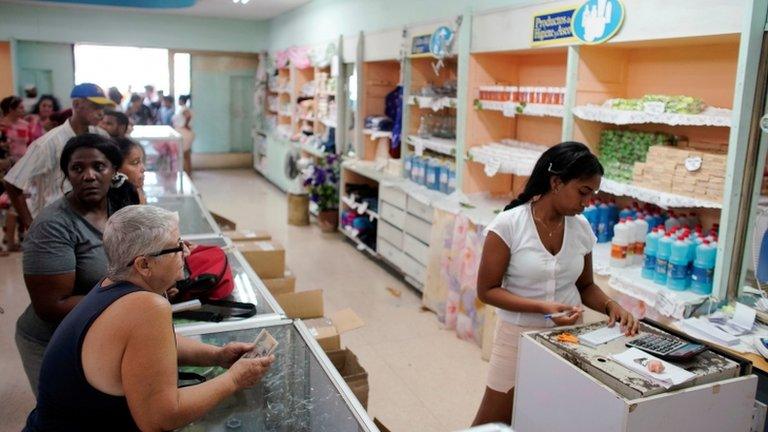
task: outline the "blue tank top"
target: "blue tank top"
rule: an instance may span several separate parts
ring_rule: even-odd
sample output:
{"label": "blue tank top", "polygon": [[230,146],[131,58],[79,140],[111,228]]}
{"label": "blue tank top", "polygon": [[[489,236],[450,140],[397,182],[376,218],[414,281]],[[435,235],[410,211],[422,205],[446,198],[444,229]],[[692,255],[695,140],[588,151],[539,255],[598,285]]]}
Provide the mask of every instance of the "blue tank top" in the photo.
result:
{"label": "blue tank top", "polygon": [[109,395],[97,390],[88,383],[83,370],[81,353],[84,339],[90,327],[106,308],[122,297],[143,289],[132,284],[123,282],[102,288],[98,283],[63,320],[56,330],[45,352],[41,368],[36,408],[29,415],[25,431],[58,431],[69,430],[88,431],[93,430],[132,431],[139,430],[132,417],[125,397]]}

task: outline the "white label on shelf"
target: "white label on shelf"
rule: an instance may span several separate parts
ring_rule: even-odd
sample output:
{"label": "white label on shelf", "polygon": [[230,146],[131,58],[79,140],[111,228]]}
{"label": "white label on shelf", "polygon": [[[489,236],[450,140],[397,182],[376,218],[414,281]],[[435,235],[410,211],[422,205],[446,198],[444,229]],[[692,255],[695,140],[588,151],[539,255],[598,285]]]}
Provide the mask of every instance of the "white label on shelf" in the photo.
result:
{"label": "white label on shelf", "polygon": [[684,311],[684,305],[683,305],[675,299],[674,294],[663,288],[661,288],[658,292],[655,303],[655,309],[662,315],[674,318],[682,319]]}
{"label": "white label on shelf", "polygon": [[423,141],[420,139],[415,139],[417,140],[413,140],[415,154],[418,156],[423,156],[424,146]]}
{"label": "white label on shelf", "polygon": [[702,164],[702,158],[698,156],[694,156],[687,158],[685,161],[685,165],[686,169],[690,172],[694,172],[699,170],[701,168]]}
{"label": "white label on shelf", "polygon": [[501,160],[495,157],[491,157],[486,163],[484,169],[484,173],[489,177],[495,176],[498,172],[501,166]]}
{"label": "white label on shelf", "polygon": [[507,102],[502,105],[502,107],[503,115],[507,117],[515,117],[517,113],[517,104],[512,102]]}
{"label": "white label on shelf", "polygon": [[644,112],[651,114],[662,114],[665,112],[666,104],[663,102],[644,102],[643,105]]}

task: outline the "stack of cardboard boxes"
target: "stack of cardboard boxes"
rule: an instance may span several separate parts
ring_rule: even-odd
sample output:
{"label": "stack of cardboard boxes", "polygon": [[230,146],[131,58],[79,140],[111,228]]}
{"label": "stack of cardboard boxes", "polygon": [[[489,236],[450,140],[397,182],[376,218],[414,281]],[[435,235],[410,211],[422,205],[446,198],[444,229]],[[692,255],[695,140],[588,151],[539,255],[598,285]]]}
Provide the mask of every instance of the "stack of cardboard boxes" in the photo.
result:
{"label": "stack of cardboard boxes", "polygon": [[702,151],[692,148],[684,148],[657,145],[650,147],[645,163],[637,162],[634,166],[633,184],[642,187],[712,201],[721,201],[723,196],[723,190],[725,178],[726,155]]}
{"label": "stack of cardboard boxes", "polygon": [[322,290],[295,291],[296,279],[285,263],[285,249],[266,232],[260,231],[233,231],[225,233],[231,240],[273,296],[288,318],[301,319],[331,360],[363,406],[367,408],[367,402],[369,389],[367,372],[359,363],[356,356],[348,349],[342,349],[340,335],[364,325],[363,320],[349,308],[325,316]]}

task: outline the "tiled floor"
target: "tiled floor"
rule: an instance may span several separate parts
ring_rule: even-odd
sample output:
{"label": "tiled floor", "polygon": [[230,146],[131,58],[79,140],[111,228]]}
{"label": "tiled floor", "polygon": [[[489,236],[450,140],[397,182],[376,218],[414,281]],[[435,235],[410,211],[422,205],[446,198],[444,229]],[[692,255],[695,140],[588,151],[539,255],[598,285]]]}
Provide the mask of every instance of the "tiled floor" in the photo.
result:
{"label": "tiled floor", "polygon": [[[413,289],[356,250],[338,234],[322,234],[316,226],[302,227],[287,226],[287,196],[250,170],[198,171],[193,178],[209,209],[237,222],[239,228],[266,229],[286,247],[288,265],[297,275],[297,290],[324,289],[326,313],[349,307],[355,310],[366,322],[366,326],[342,336],[342,343],[355,352],[368,372],[370,381],[369,412],[393,431],[449,431],[465,428],[471,422],[484,390],[488,364],[481,360],[479,347],[458,339],[453,332],[442,329],[434,314],[422,311],[419,297]],[[18,431],[34,403],[13,341],[14,322],[28,302],[21,275],[20,258],[17,254],[9,258],[0,258],[0,304],[6,311],[0,317],[0,403],[0,431]],[[402,293],[400,297],[393,296],[386,287],[394,288]]]}

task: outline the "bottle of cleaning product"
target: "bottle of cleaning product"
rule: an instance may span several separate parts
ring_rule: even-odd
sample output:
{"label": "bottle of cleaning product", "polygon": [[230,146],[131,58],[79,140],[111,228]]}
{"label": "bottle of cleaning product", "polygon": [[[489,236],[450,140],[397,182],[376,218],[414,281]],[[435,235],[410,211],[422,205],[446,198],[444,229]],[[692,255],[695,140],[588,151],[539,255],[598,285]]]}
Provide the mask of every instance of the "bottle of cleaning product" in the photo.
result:
{"label": "bottle of cleaning product", "polygon": [[598,209],[595,205],[595,201],[591,200],[589,204],[583,212],[583,214],[589,223],[593,233],[597,236],[598,213]]}
{"label": "bottle of cleaning product", "polygon": [[626,257],[626,266],[631,266],[635,261],[635,233],[636,227],[635,222],[631,216],[624,219],[627,231],[627,241],[628,243]]}
{"label": "bottle of cleaning product", "polygon": [[654,280],[656,267],[657,252],[659,239],[659,229],[655,229],[647,234],[644,253],[644,262],[641,274],[644,279]]}
{"label": "bottle of cleaning product", "polygon": [[684,291],[687,286],[687,282],[688,274],[687,270],[688,260],[687,262],[689,248],[684,239],[684,235],[680,234],[677,238],[671,245],[671,249],[668,267],[667,288],[677,291]]}
{"label": "bottle of cleaning product", "polygon": [[628,249],[630,244],[632,243],[631,238],[631,229],[624,219],[621,219],[619,223],[614,226],[614,234],[611,247],[611,266],[616,267],[623,267],[627,266],[628,260]]}
{"label": "bottle of cleaning product", "polygon": [[598,231],[597,235],[599,243],[607,243],[611,239],[609,230],[610,220],[610,209],[607,203],[601,203],[598,209]]}
{"label": "bottle of cleaning product", "polygon": [[633,212],[631,207],[624,207],[619,213],[619,218],[622,219],[626,219],[629,217],[633,217]]}
{"label": "bottle of cleaning product", "polygon": [[696,255],[692,277],[692,283],[691,290],[698,294],[707,295],[711,294],[713,283],[713,279],[717,250],[706,238],[701,244],[697,246]]}
{"label": "bottle of cleaning product", "polygon": [[608,242],[614,235],[613,231],[614,225],[618,223],[620,219],[619,216],[619,209],[615,201],[615,199],[611,199],[608,204],[609,210],[609,222],[607,226],[609,233]]}
{"label": "bottle of cleaning product", "polygon": [[657,250],[656,273],[654,278],[654,282],[661,285],[666,285],[667,281],[668,265],[673,241],[670,233],[668,233],[659,239],[658,249]]}
{"label": "bottle of cleaning product", "polygon": [[644,258],[644,250],[646,246],[646,238],[649,231],[648,226],[648,222],[641,215],[635,222],[635,242],[634,259],[634,263],[639,265],[643,264]]}
{"label": "bottle of cleaning product", "polygon": [[687,256],[688,264],[688,268],[687,266],[688,274],[687,287],[690,288],[692,284],[692,275],[696,252],[699,243],[695,239],[694,235],[689,235],[685,238],[688,245],[688,258]]}
{"label": "bottle of cleaning product", "polygon": [[677,227],[681,225],[680,221],[678,219],[673,211],[669,211],[669,216],[664,223],[666,231],[669,232],[673,227]]}
{"label": "bottle of cleaning product", "polygon": [[689,225],[692,229],[700,225],[700,220],[695,212],[689,212],[688,217]]}

